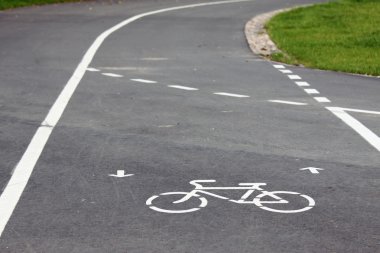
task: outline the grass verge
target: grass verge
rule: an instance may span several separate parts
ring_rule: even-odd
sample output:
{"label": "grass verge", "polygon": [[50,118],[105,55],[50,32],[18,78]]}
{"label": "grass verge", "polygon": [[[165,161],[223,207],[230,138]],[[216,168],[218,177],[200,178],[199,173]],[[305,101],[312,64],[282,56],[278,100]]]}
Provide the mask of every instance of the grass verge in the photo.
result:
{"label": "grass verge", "polygon": [[278,15],[273,18],[267,23],[266,27],[272,39],[283,53],[278,53],[271,56],[273,60],[287,63],[328,70],[340,71],[378,76],[380,75],[380,0],[339,0],[333,2],[295,9]]}
{"label": "grass verge", "polygon": [[81,1],[79,0],[0,0],[0,10],[2,10],[20,7],[30,6],[35,5],[39,5],[55,3],[74,2]]}

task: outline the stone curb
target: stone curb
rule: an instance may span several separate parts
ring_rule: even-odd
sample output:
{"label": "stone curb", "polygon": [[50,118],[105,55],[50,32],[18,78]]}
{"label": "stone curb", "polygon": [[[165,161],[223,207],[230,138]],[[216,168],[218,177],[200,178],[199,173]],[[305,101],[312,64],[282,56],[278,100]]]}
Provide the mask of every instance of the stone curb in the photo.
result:
{"label": "stone curb", "polygon": [[261,14],[253,18],[245,24],[245,34],[249,45],[251,49],[254,53],[262,56],[267,57],[272,54],[280,52],[280,51],[275,44],[270,38],[264,26],[265,26],[266,22],[270,20],[274,16],[278,14],[292,9],[293,8],[285,8],[287,9],[282,9],[269,12]]}

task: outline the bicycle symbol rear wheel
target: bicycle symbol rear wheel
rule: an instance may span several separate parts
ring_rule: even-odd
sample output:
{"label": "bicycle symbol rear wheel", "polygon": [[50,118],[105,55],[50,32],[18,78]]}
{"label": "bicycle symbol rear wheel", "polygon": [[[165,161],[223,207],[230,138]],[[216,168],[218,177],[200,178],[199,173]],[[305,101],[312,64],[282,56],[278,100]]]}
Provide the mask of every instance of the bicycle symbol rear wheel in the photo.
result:
{"label": "bicycle symbol rear wheel", "polygon": [[[295,192],[281,191],[272,191],[270,192],[263,192],[263,193],[256,196],[253,200],[254,204],[264,210],[273,212],[284,213],[297,213],[307,211],[311,209],[315,206],[315,201],[309,196]],[[281,198],[276,195],[280,195],[282,194],[298,195],[303,198],[307,200],[307,206],[306,206],[302,208],[290,210],[277,209],[265,206],[263,205],[270,203],[276,205],[283,204],[279,206],[283,206],[289,203],[288,201],[285,201]],[[271,197],[271,195],[273,196],[274,195],[278,197],[278,199],[274,201],[263,201],[260,199],[267,196]]]}
{"label": "bicycle symbol rear wheel", "polygon": [[175,204],[172,202],[174,208],[172,209],[161,208],[154,205],[153,201],[157,199],[157,198],[170,195],[178,195],[178,198],[175,200],[179,200],[190,193],[186,192],[168,192],[166,193],[162,193],[158,195],[155,195],[151,197],[146,201],[146,205],[147,205],[153,210],[159,212],[168,213],[172,214],[175,213],[179,214],[183,213],[187,213],[197,211],[201,208],[206,206],[208,202],[207,203],[207,199],[197,194],[193,194],[191,198],[188,200],[194,199],[198,199],[200,202],[199,206],[193,208],[181,209],[177,209],[175,208],[180,206],[179,204]]}

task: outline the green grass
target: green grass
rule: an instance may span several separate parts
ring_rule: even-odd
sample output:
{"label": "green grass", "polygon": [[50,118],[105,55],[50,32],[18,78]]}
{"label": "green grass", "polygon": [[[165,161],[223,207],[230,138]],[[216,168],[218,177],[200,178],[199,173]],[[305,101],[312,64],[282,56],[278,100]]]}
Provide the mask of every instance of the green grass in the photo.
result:
{"label": "green grass", "polygon": [[81,0],[0,0],[0,10],[9,9],[13,8],[29,6],[34,5],[38,5],[55,3],[74,2],[79,1]]}
{"label": "green grass", "polygon": [[380,0],[339,0],[333,2],[295,9],[278,15],[273,18],[267,23],[266,27],[272,39],[283,53],[278,53],[271,56],[273,60],[299,65],[301,64],[308,67],[322,69],[380,76]]}

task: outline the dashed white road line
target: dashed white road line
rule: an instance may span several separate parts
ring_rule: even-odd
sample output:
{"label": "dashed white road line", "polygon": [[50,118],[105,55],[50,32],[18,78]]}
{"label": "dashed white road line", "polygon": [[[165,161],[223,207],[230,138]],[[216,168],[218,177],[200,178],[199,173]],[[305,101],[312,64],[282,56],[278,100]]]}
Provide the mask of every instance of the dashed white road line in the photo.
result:
{"label": "dashed white road line", "polygon": [[305,92],[309,94],[319,94],[320,92],[318,90],[314,89],[304,89]]}
{"label": "dashed white road line", "polygon": [[292,80],[296,80],[303,79],[298,75],[288,75],[288,77]]}
{"label": "dashed white road line", "polygon": [[303,81],[297,81],[295,82],[298,86],[303,87],[307,87],[311,85],[307,82]]}
{"label": "dashed white road line", "polygon": [[189,87],[185,86],[175,85],[168,85],[168,87],[173,88],[185,90],[192,91],[200,90],[197,88]]}
{"label": "dashed white road line", "polygon": [[39,158],[47,142],[52,131],[58,122],[72,96],[83,77],[92,60],[99,48],[107,37],[121,28],[135,21],[144,17],[166,12],[197,7],[208,6],[231,3],[246,2],[253,0],[227,0],[223,1],[210,2],[186,5],[169,8],[161,9],[136,15],[121,22],[100,34],[95,40],[85,54],[72,75],[51,108],[45,119],[37,130],[23,155],[21,159],[17,164],[9,181],[2,193],[0,197],[0,237],[20,198]]}
{"label": "dashed white road line", "polygon": [[283,65],[273,65],[275,68],[279,69],[283,69],[286,67]]}
{"label": "dashed white road line", "polygon": [[330,103],[331,102],[328,98],[324,97],[314,97],[314,98],[317,102],[324,103]]}
{"label": "dashed white road line", "polygon": [[283,69],[279,69],[279,71],[285,74],[288,74],[293,73],[291,70]]}
{"label": "dashed white road line", "polygon": [[268,100],[269,102],[276,103],[288,104],[293,105],[307,105],[307,103],[297,102],[290,101],[280,100]]}
{"label": "dashed white road line", "polygon": [[101,73],[102,75],[112,77],[119,77],[117,78],[122,77],[124,76],[122,75],[111,73]]}
{"label": "dashed white road line", "polygon": [[101,71],[98,69],[89,67],[90,68],[85,69],[88,71],[93,72],[97,72]]}
{"label": "dashed white road line", "polygon": [[216,95],[227,96],[234,97],[243,98],[247,98],[251,96],[245,95],[231,93],[221,92],[215,92],[217,93],[212,93]]}
{"label": "dashed white road line", "polygon": [[143,79],[130,79],[131,81],[143,83],[151,83],[149,84],[158,83],[156,81]]}

